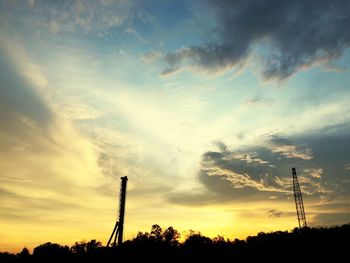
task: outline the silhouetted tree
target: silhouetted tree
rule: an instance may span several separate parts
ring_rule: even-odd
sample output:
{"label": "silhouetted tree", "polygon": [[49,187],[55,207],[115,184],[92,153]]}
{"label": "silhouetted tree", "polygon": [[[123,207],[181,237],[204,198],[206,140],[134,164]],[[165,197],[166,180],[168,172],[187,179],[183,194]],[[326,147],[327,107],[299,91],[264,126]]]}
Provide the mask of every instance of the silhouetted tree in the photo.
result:
{"label": "silhouetted tree", "polygon": [[17,256],[20,262],[29,262],[31,258],[31,256],[28,249],[25,247],[24,247],[21,252],[17,254]]}
{"label": "silhouetted tree", "polygon": [[163,240],[162,232],[163,232],[162,228],[158,225],[156,224],[152,226],[151,232],[151,236],[155,241],[160,242]]}
{"label": "silhouetted tree", "polygon": [[13,263],[18,262],[18,257],[16,255],[6,252],[0,252],[0,262],[5,263]]}
{"label": "silhouetted tree", "polygon": [[102,247],[102,245],[100,241],[97,241],[94,239],[90,241],[86,244],[86,251],[89,253],[96,251],[97,249]]}
{"label": "silhouetted tree", "polygon": [[164,242],[170,245],[171,246],[177,246],[179,245],[179,241],[178,240],[181,236],[179,232],[172,227],[170,225],[163,233],[163,238]]}
{"label": "silhouetted tree", "polygon": [[271,262],[322,262],[326,261],[333,262],[345,262],[347,255],[350,238],[350,224],[336,227],[304,228],[297,228],[290,232],[284,231],[279,231],[268,233],[261,232],[255,236],[250,236],[243,240],[236,239],[232,241],[221,236],[211,239],[198,232],[190,231],[183,243],[179,243],[180,233],[171,226],[164,230],[158,225],[153,225],[150,232],[139,232],[135,238],[124,242],[121,246],[113,247],[102,247],[101,242],[94,240],[87,242],[77,242],[70,248],[49,242],[36,247],[31,255],[26,247],[16,255],[4,252],[0,254],[0,263],[41,262],[86,262],[135,262],[143,261],[160,262]]}
{"label": "silhouetted tree", "polygon": [[49,242],[47,242],[33,249],[33,257],[35,262],[58,262],[63,261],[70,258],[69,257],[70,253],[69,252],[69,247],[67,246],[62,246],[58,244]]}
{"label": "silhouetted tree", "polygon": [[188,235],[186,241],[185,239],[184,245],[185,247],[189,247],[192,249],[200,248],[203,247],[208,247],[212,244],[212,240],[208,237],[203,236],[200,232],[197,232],[190,230],[190,234]]}
{"label": "silhouetted tree", "polygon": [[87,245],[85,241],[81,241],[83,242],[75,242],[73,246],[70,249],[70,251],[74,254],[81,255],[85,254],[87,249]]}

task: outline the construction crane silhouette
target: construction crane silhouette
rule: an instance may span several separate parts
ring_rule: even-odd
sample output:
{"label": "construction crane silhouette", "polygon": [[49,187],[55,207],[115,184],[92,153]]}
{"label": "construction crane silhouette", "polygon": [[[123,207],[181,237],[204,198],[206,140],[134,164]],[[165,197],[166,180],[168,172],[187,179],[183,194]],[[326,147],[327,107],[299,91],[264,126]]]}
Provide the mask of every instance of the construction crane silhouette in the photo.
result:
{"label": "construction crane silhouette", "polygon": [[303,200],[302,195],[299,184],[297,175],[296,170],[297,169],[293,168],[292,169],[293,186],[294,196],[295,202],[297,215],[299,226],[300,227],[298,228],[307,227],[306,217],[305,214]]}
{"label": "construction crane silhouette", "polygon": [[[110,237],[107,244],[107,247],[112,246],[116,246],[118,243],[118,246],[122,244],[123,236],[124,223],[125,207],[126,196],[127,176],[123,176],[125,177],[121,177],[121,181],[120,200],[119,213],[119,217],[115,224],[114,228]],[[113,238],[113,242],[111,244],[111,242]]]}

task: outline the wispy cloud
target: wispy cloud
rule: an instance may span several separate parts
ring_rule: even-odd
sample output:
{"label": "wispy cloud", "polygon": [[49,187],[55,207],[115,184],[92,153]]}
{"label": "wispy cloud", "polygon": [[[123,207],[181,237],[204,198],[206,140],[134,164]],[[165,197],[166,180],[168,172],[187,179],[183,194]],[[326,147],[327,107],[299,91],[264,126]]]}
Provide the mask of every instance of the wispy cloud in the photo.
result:
{"label": "wispy cloud", "polygon": [[313,158],[311,149],[301,145],[293,145],[286,139],[282,137],[280,137],[276,135],[272,135],[270,139],[269,139],[267,143],[267,147],[273,152],[275,153],[279,153],[288,158],[297,158],[305,160],[310,160]]}
{"label": "wispy cloud", "polygon": [[[97,155],[93,145],[72,127],[71,123],[56,113],[48,100],[40,82],[33,80],[33,75],[37,79],[46,79],[41,71],[33,70],[35,64],[16,40],[12,40],[12,50],[7,49],[4,43],[0,41],[1,49],[0,53],[1,81],[0,150],[0,170],[2,170],[0,196],[2,201],[0,205],[0,223],[3,233],[7,233],[8,226],[14,223],[15,218],[23,220],[16,221],[17,230],[11,230],[12,242],[23,244],[28,241],[19,233],[22,225],[30,225],[35,228],[41,226],[44,219],[48,228],[60,221],[60,226],[67,226],[90,214],[93,209],[96,213],[100,209],[96,202],[105,198],[97,193],[95,188],[106,182],[108,178],[104,178],[102,173],[96,162]],[[37,237],[33,237],[32,242],[38,242]],[[88,204],[89,209],[85,209],[83,204]]]}
{"label": "wispy cloud", "polygon": [[247,158],[248,154],[237,153],[226,150],[223,152],[208,152],[203,155],[203,158],[201,170],[209,176],[215,176],[220,177],[231,184],[233,188],[243,188],[250,187],[259,191],[273,192],[290,193],[290,188],[289,190],[290,183],[282,178],[277,177],[271,173],[272,168],[269,166],[267,161],[260,161],[261,159],[257,158],[258,161],[253,161],[253,159]]}
{"label": "wispy cloud", "polygon": [[[97,0],[91,1],[64,1],[60,2],[36,1],[32,0],[27,2],[29,9],[16,7],[16,3],[10,4],[6,2],[2,4],[4,9],[12,9],[12,13],[21,10],[21,17],[27,21],[26,26],[31,28],[36,32],[40,32],[44,31],[53,33],[66,32],[80,32],[96,34],[100,36],[107,35],[110,30],[121,28],[125,29],[129,28],[129,24],[135,19],[143,23],[145,16],[140,17],[140,13],[146,13],[142,10],[132,12],[138,9],[134,1],[101,1]],[[133,34],[141,40],[141,37],[133,32]]]}
{"label": "wispy cloud", "polygon": [[273,99],[267,98],[263,98],[260,96],[255,96],[255,97],[247,99],[245,102],[246,105],[251,106],[263,105],[266,106],[271,106],[273,105],[275,101]]}
{"label": "wispy cloud", "polygon": [[322,168],[316,169],[312,169],[308,168],[310,169],[305,169],[304,171],[305,173],[310,174],[310,176],[317,179],[321,179],[322,178],[323,170]]}

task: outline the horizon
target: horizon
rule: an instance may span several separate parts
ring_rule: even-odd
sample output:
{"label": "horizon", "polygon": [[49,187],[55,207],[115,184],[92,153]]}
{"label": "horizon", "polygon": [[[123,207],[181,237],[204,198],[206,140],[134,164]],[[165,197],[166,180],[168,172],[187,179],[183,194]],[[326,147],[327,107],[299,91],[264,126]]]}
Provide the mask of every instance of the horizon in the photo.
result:
{"label": "horizon", "polygon": [[[317,230],[324,229],[329,229],[331,230],[335,228],[345,227],[350,225],[350,223],[339,225],[317,226],[311,227],[311,228],[307,226],[302,228],[296,227],[294,229],[286,230],[279,230],[268,232],[261,231],[252,235],[249,235],[244,238],[236,238],[224,237],[219,234],[211,237],[203,235],[200,231],[192,230],[192,229],[185,231],[181,233],[179,231],[180,237],[176,239],[180,244],[184,244],[185,241],[192,235],[199,235],[205,238],[210,238],[211,240],[215,240],[215,238],[223,238],[227,242],[234,242],[237,240],[242,241],[246,241],[250,238],[257,237],[262,234],[271,235],[269,234],[274,234],[282,232],[290,234],[294,233],[297,229],[302,231],[306,229],[304,228]],[[78,240],[70,244],[52,242],[52,241],[48,240],[40,244],[36,244],[36,247],[49,243],[53,244],[57,244],[61,246],[67,246],[70,248],[78,243],[87,243],[91,241],[95,241],[101,245],[101,247],[110,248],[117,247],[120,245],[112,246],[114,245],[108,246],[103,241],[94,239]],[[4,253],[8,252],[9,253],[16,254],[20,253],[24,248],[28,249],[29,253],[32,254],[35,247],[22,247],[18,250],[8,250],[0,251],[0,253]],[[137,235],[135,235],[127,239],[123,240],[123,243],[127,241],[131,242],[135,242]],[[147,231],[141,232],[140,230],[137,234],[141,234],[143,235],[152,233],[151,231]],[[164,227],[154,224],[160,227],[163,231],[172,226]],[[151,230],[154,225],[153,225],[147,230]],[[178,229],[172,228],[176,231]]]}
{"label": "horizon", "polygon": [[111,234],[118,213],[120,177],[128,176],[124,239],[130,239],[140,231],[148,231],[151,225],[170,226],[182,232],[192,229],[206,236],[244,239],[259,232],[288,231],[298,226],[293,190],[291,168],[296,168],[303,197],[308,227],[347,224],[350,220],[350,63],[350,1],[277,1],[182,0],[178,1],[97,0],[83,1],[4,0],[0,4],[0,250],[18,251],[24,247],[32,248],[49,240],[61,244],[71,244],[77,241],[95,239],[105,243]]}

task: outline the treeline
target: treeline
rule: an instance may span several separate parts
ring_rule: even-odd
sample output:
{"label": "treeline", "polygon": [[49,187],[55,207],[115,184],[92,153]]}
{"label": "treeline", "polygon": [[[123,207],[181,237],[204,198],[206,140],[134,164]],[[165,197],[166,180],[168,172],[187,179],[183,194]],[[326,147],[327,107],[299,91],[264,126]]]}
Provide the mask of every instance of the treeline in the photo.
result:
{"label": "treeline", "polygon": [[233,240],[225,239],[221,236],[211,239],[203,235],[199,232],[191,231],[183,242],[179,242],[180,233],[172,227],[163,229],[158,225],[153,225],[150,232],[139,232],[134,239],[125,241],[121,246],[109,248],[102,246],[101,242],[94,240],[87,242],[77,242],[70,247],[49,242],[35,247],[31,255],[26,247],[19,254],[11,254],[6,252],[0,253],[0,262],[4,263],[11,262],[126,262],[221,262],[323,262],[348,262],[349,258],[350,230],[350,224],[340,226],[325,228],[295,228],[292,232],[280,231],[268,233],[260,233],[256,236],[250,236],[244,240]]}

